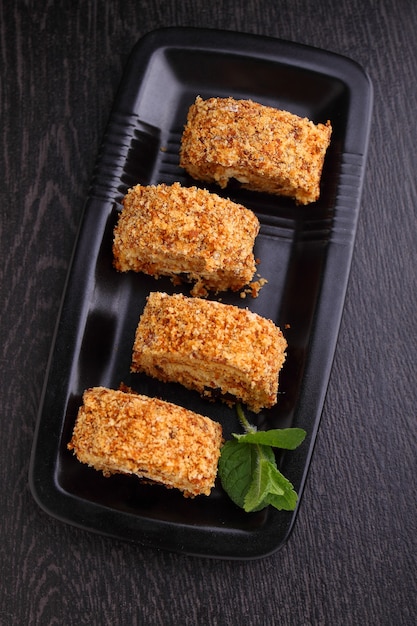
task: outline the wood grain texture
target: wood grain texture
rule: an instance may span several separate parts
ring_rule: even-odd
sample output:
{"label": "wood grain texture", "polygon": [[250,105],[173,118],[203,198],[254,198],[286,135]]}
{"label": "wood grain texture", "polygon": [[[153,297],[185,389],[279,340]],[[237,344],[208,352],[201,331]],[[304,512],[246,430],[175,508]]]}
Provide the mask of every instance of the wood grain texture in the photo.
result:
{"label": "wood grain texture", "polygon": [[[410,625],[416,622],[416,307],[417,151],[415,145],[417,4],[412,0],[349,1],[229,0],[166,0],[143,1],[0,0],[0,114],[2,138],[0,149],[1,264],[0,269],[1,325],[1,544],[0,624],[9,625],[249,625]],[[198,559],[132,546],[75,529],[46,516],[33,501],[27,486],[29,456],[51,340],[82,209],[104,128],[129,50],[142,35],[157,27],[178,25],[221,28],[284,38],[348,55],[366,68],[373,80],[375,92],[374,118],[361,214],[346,305],[320,433],[296,527],[287,545],[273,556],[247,563]]]}

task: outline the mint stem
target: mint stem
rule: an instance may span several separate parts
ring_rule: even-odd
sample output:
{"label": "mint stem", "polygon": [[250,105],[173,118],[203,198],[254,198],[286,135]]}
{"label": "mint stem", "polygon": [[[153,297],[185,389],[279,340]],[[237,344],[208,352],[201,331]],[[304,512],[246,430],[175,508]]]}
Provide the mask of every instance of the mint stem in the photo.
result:
{"label": "mint stem", "polygon": [[242,408],[241,404],[238,403],[236,406],[236,409],[239,420],[244,430],[248,433],[257,431],[256,427],[250,424],[245,415]]}

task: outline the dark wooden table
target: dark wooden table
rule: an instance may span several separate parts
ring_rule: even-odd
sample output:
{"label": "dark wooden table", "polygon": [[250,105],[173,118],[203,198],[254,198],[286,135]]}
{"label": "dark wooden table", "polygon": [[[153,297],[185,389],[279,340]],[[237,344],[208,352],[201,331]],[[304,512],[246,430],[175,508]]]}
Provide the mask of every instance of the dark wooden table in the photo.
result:
{"label": "dark wooden table", "polygon": [[[75,2],[71,0],[11,2],[0,0],[1,239],[1,467],[0,621],[1,625],[241,625],[355,625],[396,626],[416,623],[416,466],[417,154],[416,139],[417,83],[417,3],[411,0],[369,2],[321,0],[258,0],[238,1],[176,0],[146,2],[129,0]],[[373,80],[375,100],[367,170],[351,274],[336,354],[313,461],[295,529],[283,549],[263,559],[248,562],[208,560],[134,546],[74,528],[49,517],[35,504],[28,487],[28,466],[40,396],[61,295],[96,156],[122,71],[133,44],[146,33],[163,25],[220,28],[283,38],[340,53],[360,62]]]}

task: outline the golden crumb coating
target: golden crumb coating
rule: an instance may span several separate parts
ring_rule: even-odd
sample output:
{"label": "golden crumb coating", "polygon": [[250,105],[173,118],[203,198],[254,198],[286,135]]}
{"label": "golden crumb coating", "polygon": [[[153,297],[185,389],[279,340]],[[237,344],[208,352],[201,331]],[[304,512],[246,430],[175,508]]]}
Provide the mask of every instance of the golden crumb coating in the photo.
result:
{"label": "golden crumb coating", "polygon": [[321,177],[324,159],[331,137],[331,124],[315,124],[306,118],[302,118],[289,112],[276,109],[248,100],[236,100],[232,98],[212,98],[204,100],[197,96],[195,103],[190,107],[182,138],[180,153],[180,165],[195,179],[219,184],[223,188],[227,186],[229,179],[233,178],[241,182],[243,187],[257,191],[292,197],[300,204],[308,204],[319,199]]}
{"label": "golden crumb coating", "polygon": [[252,411],[259,412],[261,408],[273,406],[277,402],[278,376],[285,359],[286,341],[281,331],[273,322],[245,309],[199,298],[188,298],[180,294],[170,296],[160,292],[151,292],[136,330],[131,368],[133,372],[143,372],[163,381],[174,381],[209,397],[219,396],[228,401],[243,401]]}
{"label": "golden crumb coating", "polygon": [[171,403],[141,395],[99,387],[84,391],[83,403],[79,410],[69,448],[73,450],[79,461],[95,468],[107,476],[116,473],[132,474],[182,491],[184,496],[209,495],[215,481],[222,440],[222,429],[220,424],[206,417]]}
{"label": "golden crumb coating", "polygon": [[136,186],[129,190],[123,201],[123,208],[114,231],[113,254],[115,268],[120,271],[132,270],[155,276],[164,275],[175,277],[186,274],[190,281],[197,281],[192,295],[207,295],[207,290],[220,291],[230,289],[236,291],[248,284],[254,275],[256,268],[253,252],[254,241],[259,231],[259,221],[252,211],[229,200],[196,187],[186,188],[175,182],[174,185]]}

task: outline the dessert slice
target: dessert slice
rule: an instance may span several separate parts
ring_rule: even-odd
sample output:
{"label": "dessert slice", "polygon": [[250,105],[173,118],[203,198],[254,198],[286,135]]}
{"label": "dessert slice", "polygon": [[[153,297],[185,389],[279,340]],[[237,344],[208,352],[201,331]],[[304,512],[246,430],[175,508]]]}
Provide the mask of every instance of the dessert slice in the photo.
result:
{"label": "dessert slice", "polygon": [[236,100],[232,98],[212,98],[205,100],[198,97],[190,108],[182,138],[180,154],[180,165],[195,179],[219,184],[222,188],[226,187],[230,179],[234,178],[246,188],[257,191],[293,197],[300,204],[308,204],[319,199],[321,176],[325,154],[329,144],[332,130],[329,120],[326,124],[315,124],[306,118],[302,118],[289,112],[276,109],[248,100]]}
{"label": "dessert slice", "polygon": [[229,289],[237,292],[251,281],[256,269],[253,251],[254,242],[259,230],[259,222],[254,213],[242,206],[197,187],[186,188],[175,182],[174,185],[136,186],[129,190],[123,201],[123,206],[114,233],[113,252],[115,268],[122,272],[131,270],[148,274],[157,277],[163,275],[174,277],[186,276],[188,280],[196,282],[191,295],[207,295],[207,290],[222,291]]}
{"label": "dessert slice", "polygon": [[73,450],[79,461],[95,468],[107,476],[116,473],[132,474],[182,491],[185,496],[209,495],[215,481],[222,437],[222,429],[219,423],[174,404],[134,393],[112,390],[102,387],[96,387],[84,391],[83,403],[79,410],[69,448]]}
{"label": "dessert slice", "polygon": [[188,298],[180,294],[170,296],[160,292],[151,292],[136,330],[131,368],[132,372],[143,372],[162,381],[179,382],[187,388],[196,390],[204,396],[215,397],[219,396],[227,401],[243,401],[252,411],[259,412],[262,407],[270,407],[277,403],[278,376],[285,359],[286,342],[280,330],[273,322],[245,309],[199,298]]}

